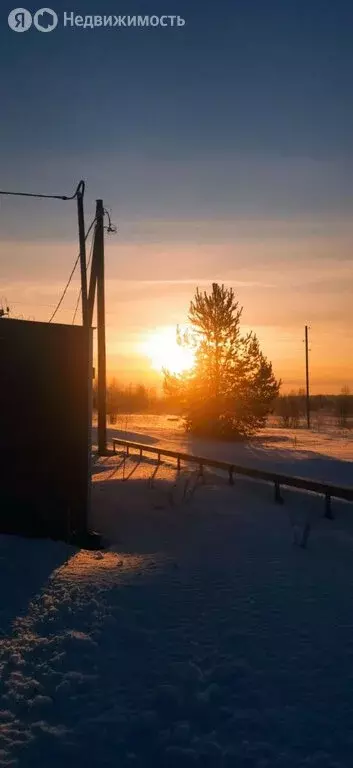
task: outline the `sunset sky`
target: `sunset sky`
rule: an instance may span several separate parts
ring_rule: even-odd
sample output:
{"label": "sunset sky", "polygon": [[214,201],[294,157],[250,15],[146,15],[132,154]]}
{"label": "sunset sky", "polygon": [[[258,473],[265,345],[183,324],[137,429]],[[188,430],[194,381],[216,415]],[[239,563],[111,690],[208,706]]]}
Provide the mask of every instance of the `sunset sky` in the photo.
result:
{"label": "sunset sky", "polygon": [[[122,4],[85,1],[80,8],[57,2],[50,4],[60,17],[64,10],[84,14],[179,14],[187,20],[184,28],[146,29],[57,29],[46,35],[34,29],[19,35],[7,28],[8,5],[1,10],[0,32],[1,97],[0,189],[70,194],[82,177],[87,182],[86,223],[91,223],[96,198],[102,197],[120,231],[106,240],[106,288],[108,369],[123,381],[158,380],[147,354],[150,335],[186,322],[188,305],[197,286],[208,290],[214,280],[233,287],[244,309],[244,325],[255,330],[285,390],[305,384],[304,325],[310,326],[312,392],[337,391],[345,384],[353,386],[353,96],[353,6],[351,0],[220,0],[216,3],[178,0],[127,0]],[[60,296],[77,253],[75,206],[70,202],[24,200],[4,197],[0,202],[0,300],[9,302],[13,316],[48,320]],[[79,286],[78,274],[56,320],[71,323]]]}

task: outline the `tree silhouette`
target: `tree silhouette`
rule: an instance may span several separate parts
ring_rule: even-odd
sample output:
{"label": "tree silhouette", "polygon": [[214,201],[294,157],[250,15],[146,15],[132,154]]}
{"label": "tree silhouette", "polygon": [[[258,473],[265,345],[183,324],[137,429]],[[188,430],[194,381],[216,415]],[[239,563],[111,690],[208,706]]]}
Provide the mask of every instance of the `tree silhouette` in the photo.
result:
{"label": "tree silhouette", "polygon": [[194,433],[221,437],[246,438],[263,426],[273,403],[279,392],[280,384],[274,377],[271,364],[260,350],[258,339],[254,333],[241,334],[240,323],[243,310],[235,299],[233,289],[213,283],[211,293],[197,291],[190,305],[188,318],[191,325],[190,330],[178,339],[179,343],[193,346],[195,351],[195,363],[192,370],[181,375],[173,375],[164,370],[164,389],[167,395],[179,399],[183,406],[187,429]]}

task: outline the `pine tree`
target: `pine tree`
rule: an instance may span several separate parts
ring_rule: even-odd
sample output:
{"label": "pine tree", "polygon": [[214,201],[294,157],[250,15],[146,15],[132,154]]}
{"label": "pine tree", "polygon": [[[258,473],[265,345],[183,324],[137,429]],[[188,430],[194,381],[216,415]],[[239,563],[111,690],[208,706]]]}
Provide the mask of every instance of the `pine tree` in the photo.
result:
{"label": "pine tree", "polygon": [[245,335],[241,335],[240,322],[243,310],[235,299],[234,290],[214,283],[211,294],[197,290],[189,310],[190,330],[179,339],[179,343],[193,345],[195,352],[195,364],[190,372],[177,376],[164,371],[164,388],[167,395],[179,399],[183,406],[187,429],[195,433],[221,437],[246,438],[264,425],[280,387],[274,376],[271,364],[262,353],[256,335],[251,332]]}

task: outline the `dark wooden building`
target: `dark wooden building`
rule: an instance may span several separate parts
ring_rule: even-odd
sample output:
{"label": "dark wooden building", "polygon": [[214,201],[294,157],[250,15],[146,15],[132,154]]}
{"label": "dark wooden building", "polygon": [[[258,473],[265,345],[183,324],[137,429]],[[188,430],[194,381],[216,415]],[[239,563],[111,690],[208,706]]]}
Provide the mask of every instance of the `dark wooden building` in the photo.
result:
{"label": "dark wooden building", "polygon": [[51,537],[68,540],[74,531],[78,537],[84,535],[87,529],[87,519],[90,501],[92,350],[92,331],[79,326],[43,323],[1,318],[0,323],[0,532]]}

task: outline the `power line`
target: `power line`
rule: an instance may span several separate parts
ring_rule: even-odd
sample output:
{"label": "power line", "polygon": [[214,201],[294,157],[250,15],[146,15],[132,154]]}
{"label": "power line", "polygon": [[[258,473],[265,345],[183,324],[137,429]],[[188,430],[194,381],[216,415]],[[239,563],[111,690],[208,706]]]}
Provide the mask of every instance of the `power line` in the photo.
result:
{"label": "power line", "polygon": [[74,273],[80,257],[79,253],[75,261],[74,266],[71,272],[70,276],[64,289],[60,299],[52,315],[49,320],[50,324],[56,315],[63,301],[67,291],[72,279]]}
{"label": "power line", "polygon": [[[75,322],[76,316],[78,309],[82,293],[82,286],[79,291],[78,297],[73,317],[72,324],[72,326]],[[93,251],[94,240],[94,236],[93,235],[91,242],[90,252],[89,257],[87,264],[87,270],[89,267],[92,259]]]}
{"label": "power line", "polygon": [[103,213],[107,216],[108,220],[108,225],[109,226],[105,227],[107,232],[110,234],[116,234],[117,232],[117,226],[113,224],[112,224],[110,212],[105,208],[104,209]]}
{"label": "power line", "polygon": [[82,289],[80,289],[78,296],[77,301],[74,312],[72,321],[72,325],[74,325],[79,305],[80,299],[81,299]]}
{"label": "power line", "polygon": [[[52,309],[56,307],[56,304],[52,304],[32,302],[20,301],[14,301],[10,300],[12,305],[17,305],[25,307],[33,307],[50,308]],[[72,307],[70,307],[65,311],[71,311]]]}
{"label": "power line", "polygon": [[[80,258],[81,253],[79,253],[75,261],[74,265],[64,289],[60,299],[52,315],[49,320],[49,323],[51,323],[58,311],[64,299],[73,276]],[[85,235],[85,240],[86,240],[96,221],[96,216],[91,223]]]}
{"label": "power line", "polygon": [[0,190],[0,196],[11,196],[42,199],[55,199],[67,201],[76,199],[77,201],[79,238],[80,246],[79,254],[75,262],[74,266],[59,302],[49,321],[51,323],[60,307],[68,289],[77,265],[80,260],[81,270],[82,304],[83,320],[83,324],[86,325],[87,306],[87,282],[86,259],[85,243],[90,229],[85,235],[84,228],[84,216],[83,201],[85,189],[85,183],[82,179],[77,185],[76,189],[72,195],[51,195],[39,193],[29,193],[16,191]]}
{"label": "power line", "polygon": [[[117,226],[112,223],[110,212],[105,208],[103,208],[103,228],[110,234],[116,234],[117,230]],[[78,297],[73,317],[72,324],[74,324],[79,304],[82,293],[82,286],[81,288]],[[90,254],[87,265],[87,270],[91,262],[93,256],[94,240],[94,235],[91,242]],[[104,227],[104,214],[108,219],[108,225]]]}
{"label": "power line", "polygon": [[1,190],[0,195],[7,196],[14,196],[29,197],[45,199],[57,199],[61,200],[66,201],[72,200],[78,197],[79,195],[84,193],[85,185],[84,181],[80,181],[73,195],[69,196],[63,195],[53,195],[29,193],[20,192],[6,191]]}

